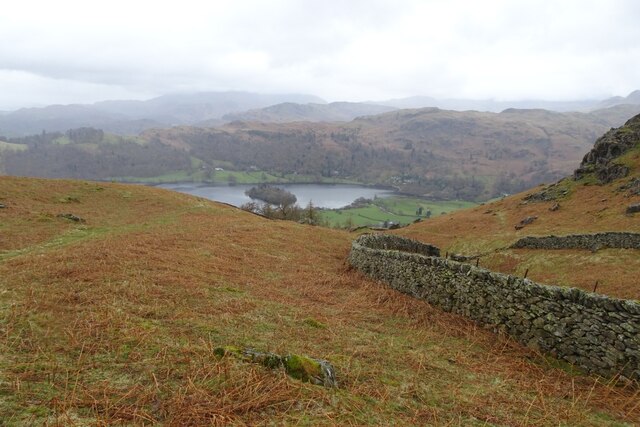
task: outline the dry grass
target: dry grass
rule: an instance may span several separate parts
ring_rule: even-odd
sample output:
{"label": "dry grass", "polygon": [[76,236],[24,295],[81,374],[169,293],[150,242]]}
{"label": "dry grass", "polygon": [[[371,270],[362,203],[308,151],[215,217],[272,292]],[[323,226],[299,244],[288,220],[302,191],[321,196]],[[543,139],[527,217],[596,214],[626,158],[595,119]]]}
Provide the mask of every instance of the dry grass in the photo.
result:
{"label": "dry grass", "polygon": [[[2,242],[0,257],[0,416],[6,425],[141,425],[162,423],[168,425],[278,424],[347,425],[380,424],[421,425],[615,425],[640,422],[637,390],[573,372],[565,366],[523,348],[457,316],[449,315],[364,278],[344,264],[352,237],[348,233],[268,220],[208,201],[157,189],[122,185],[4,178],[0,178],[0,196],[9,209],[0,210]],[[337,369],[340,389],[332,390],[298,382],[277,371],[214,357],[211,349],[221,345],[247,346],[279,353],[301,353],[330,360]],[[87,219],[86,224],[71,223],[54,215],[68,211]],[[79,202],[57,202],[70,194]],[[43,213],[51,214],[49,221],[37,221]]]}
{"label": "dry grass", "polygon": [[[610,231],[621,231],[640,232],[640,215],[625,215],[626,206],[640,201],[640,196],[629,196],[625,191],[618,191],[621,181],[602,186],[585,184],[568,180],[564,184],[571,192],[559,201],[560,209],[553,211],[548,210],[556,202],[523,203],[524,196],[541,188],[512,196],[496,202],[432,219],[398,231],[396,233],[438,245],[445,252],[473,255],[485,254],[480,261],[482,266],[502,272],[522,275],[529,269],[528,278],[545,283],[577,287],[591,291],[598,280],[598,292],[621,298],[640,300],[640,284],[638,273],[640,269],[640,257],[637,250],[600,250],[594,253],[588,250],[503,250],[519,238],[530,235],[538,236],[592,233]],[[513,227],[526,216],[538,216],[535,222],[518,231]],[[634,158],[636,172],[634,176],[640,176],[640,158]]]}

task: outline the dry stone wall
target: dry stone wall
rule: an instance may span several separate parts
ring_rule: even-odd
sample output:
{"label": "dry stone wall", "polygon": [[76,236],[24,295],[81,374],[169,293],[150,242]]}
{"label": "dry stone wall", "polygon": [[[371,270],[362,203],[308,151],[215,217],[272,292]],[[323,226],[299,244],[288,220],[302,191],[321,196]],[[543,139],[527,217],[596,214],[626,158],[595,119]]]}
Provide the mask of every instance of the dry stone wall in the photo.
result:
{"label": "dry stone wall", "polygon": [[606,248],[640,249],[640,234],[636,233],[616,232],[606,232],[602,233],[577,235],[535,237],[531,236],[522,238],[515,242],[510,248],[550,249],[585,249],[594,250]]}
{"label": "dry stone wall", "polygon": [[[363,235],[353,242],[349,260],[353,266],[372,278],[388,283],[391,287],[448,311],[466,316],[482,324],[494,325],[525,345],[543,351],[570,362],[587,371],[610,377],[619,373],[629,379],[640,380],[640,306],[637,302],[588,293],[578,289],[541,285],[526,279],[494,272],[468,264],[442,258],[436,254],[435,247],[395,236],[379,235]],[[408,253],[404,248],[414,248]]]}

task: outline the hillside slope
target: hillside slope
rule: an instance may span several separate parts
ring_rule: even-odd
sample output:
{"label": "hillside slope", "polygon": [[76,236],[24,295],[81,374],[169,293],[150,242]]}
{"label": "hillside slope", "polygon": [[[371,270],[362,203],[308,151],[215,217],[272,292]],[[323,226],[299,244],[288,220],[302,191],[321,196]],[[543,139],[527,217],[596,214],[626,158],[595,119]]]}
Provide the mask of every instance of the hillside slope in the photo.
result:
{"label": "hillside slope", "polygon": [[[628,120],[625,126],[610,131],[597,140],[593,149],[586,155],[574,175],[551,185],[543,186],[472,209],[432,219],[399,231],[403,235],[439,245],[444,251],[469,255],[482,255],[479,261],[481,265],[498,271],[523,275],[528,271],[528,278],[544,283],[578,287],[591,292],[597,284],[597,292],[619,297],[640,300],[640,284],[638,280],[640,268],[640,257],[637,250],[623,249],[601,249],[596,252],[585,250],[556,250],[504,249],[523,236],[536,236],[578,234],[613,231],[640,232],[640,214],[627,214],[627,207],[640,202],[640,115]],[[526,217],[537,217],[532,223],[516,231],[515,226]]]}
{"label": "hillside slope", "polygon": [[597,113],[558,113],[542,110],[506,110],[501,113],[460,112],[431,109],[395,111],[374,116],[365,116],[347,123],[277,123],[237,122],[218,128],[179,127],[145,131],[136,141],[144,144],[113,144],[114,137],[100,142],[75,139],[66,144],[54,143],[62,135],[48,133],[7,141],[29,148],[20,152],[2,151],[0,157],[8,174],[60,178],[100,179],[194,180],[217,181],[216,167],[242,172],[259,171],[292,179],[301,177],[302,182],[332,180],[393,186],[404,192],[433,199],[484,200],[507,193],[513,193],[543,182],[552,182],[571,172],[596,138],[630,112],[625,106]]}
{"label": "hillside slope", "polygon": [[238,113],[234,113],[223,116],[223,120],[228,121],[253,121],[282,123],[299,121],[320,122],[350,121],[360,116],[380,114],[394,110],[393,107],[372,104],[348,102],[335,102],[327,104],[312,103],[306,104],[284,103],[271,106],[260,109],[256,109]]}
{"label": "hillside slope", "polygon": [[[319,425],[407,424],[514,425],[611,425],[640,422],[636,391],[567,371],[565,367],[483,330],[460,318],[443,313],[363,278],[344,264],[352,237],[344,232],[268,220],[209,201],[156,188],[89,182],[0,177],[0,352],[0,417],[5,425],[165,424],[174,425],[289,423]],[[282,373],[229,358],[217,359],[212,350],[224,344],[282,353],[300,353],[329,360],[336,367],[339,386],[335,391],[295,380]]]}

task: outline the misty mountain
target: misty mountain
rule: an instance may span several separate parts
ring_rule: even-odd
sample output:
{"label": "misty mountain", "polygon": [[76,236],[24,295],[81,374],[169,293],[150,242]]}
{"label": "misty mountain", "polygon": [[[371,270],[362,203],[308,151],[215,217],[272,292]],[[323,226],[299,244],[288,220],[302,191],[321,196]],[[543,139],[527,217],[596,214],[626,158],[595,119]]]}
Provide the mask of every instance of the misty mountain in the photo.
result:
{"label": "misty mountain", "polygon": [[312,95],[294,94],[263,94],[244,92],[201,92],[203,93],[165,95],[146,101],[106,101],[93,104],[96,108],[109,113],[125,114],[129,117],[136,119],[151,119],[170,124],[191,124],[205,120],[222,118],[226,114],[261,108],[282,103],[326,103],[320,98]]}
{"label": "misty mountain", "polygon": [[458,99],[439,99],[423,96],[416,96],[407,98],[395,99],[379,102],[379,104],[400,108],[436,108],[459,111],[478,111],[499,112],[509,108],[524,109],[543,109],[561,112],[576,111],[586,111],[598,104],[599,100],[569,101],[546,101],[542,100],[538,101],[533,100],[513,101],[480,100]]}
{"label": "misty mountain", "polygon": [[389,106],[401,109],[410,108],[423,108],[432,107],[449,110],[462,111],[469,111],[467,110],[498,112],[511,108],[520,109],[542,109],[561,112],[580,111],[587,112],[593,110],[612,107],[617,105],[628,104],[636,105],[640,103],[640,90],[636,90],[626,97],[615,97],[604,100],[593,99],[569,101],[526,100],[518,101],[498,101],[490,99],[484,100],[454,99],[438,99],[426,96],[417,96],[376,102],[376,104]]}
{"label": "misty mountain", "polygon": [[365,103],[341,102],[337,102],[326,104],[311,103],[305,104],[299,104],[287,102],[260,109],[255,109],[239,113],[226,114],[222,119],[227,122],[238,121],[252,121],[282,123],[299,121],[318,122],[326,122],[349,121],[361,116],[373,115],[385,113],[396,109],[392,107]]}
{"label": "misty mountain", "polygon": [[41,108],[26,108],[11,112],[0,112],[0,136],[10,137],[30,135],[43,132],[63,132],[69,129],[84,127],[92,127],[120,135],[135,135],[152,128],[164,128],[178,125],[219,126],[232,121],[258,121],[280,123],[296,121],[320,122],[349,121],[357,117],[384,113],[399,108],[435,107],[448,110],[461,111],[473,110],[499,112],[510,108],[525,109],[543,108],[555,111],[592,111],[594,121],[599,117],[611,126],[620,126],[627,118],[636,113],[640,102],[640,91],[636,91],[625,97],[616,97],[601,101],[576,101],[568,102],[526,101],[510,102],[463,100],[439,100],[428,97],[413,97],[376,103],[335,102],[328,104],[316,96],[300,94],[262,94],[243,92],[212,92],[166,95],[144,101],[126,100],[103,101],[92,104],[54,105]]}
{"label": "misty mountain", "polygon": [[311,95],[295,94],[262,94],[243,92],[202,92],[204,93],[165,95],[145,101],[126,100],[105,101],[92,104],[54,105],[41,108],[26,108],[0,115],[0,135],[9,136],[24,136],[45,131],[52,132],[81,127],[93,127],[117,134],[136,134],[148,128],[190,124],[202,121],[219,119],[226,114],[264,107],[285,102],[306,103],[324,103],[322,99]]}
{"label": "misty mountain", "polygon": [[602,101],[598,104],[598,107],[603,108],[607,108],[619,105],[640,105],[640,90],[636,90],[631,93],[626,97],[621,97],[619,96],[610,98],[606,100]]}

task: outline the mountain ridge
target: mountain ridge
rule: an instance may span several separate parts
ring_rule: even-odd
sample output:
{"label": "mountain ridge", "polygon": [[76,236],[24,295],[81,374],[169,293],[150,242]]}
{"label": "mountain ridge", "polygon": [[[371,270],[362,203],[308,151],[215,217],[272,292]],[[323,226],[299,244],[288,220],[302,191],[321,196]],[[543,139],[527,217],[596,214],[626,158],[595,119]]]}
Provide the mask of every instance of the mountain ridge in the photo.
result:
{"label": "mountain ridge", "polygon": [[[197,92],[189,94],[162,95],[148,100],[110,100],[87,104],[55,105],[0,113],[0,135],[5,137],[24,136],[45,131],[63,131],[78,127],[97,127],[110,132],[125,135],[133,135],[153,127],[170,127],[176,125],[218,126],[233,120],[257,120],[277,122],[296,120],[318,121],[351,120],[357,116],[382,112],[380,108],[418,108],[437,107],[443,109],[462,111],[470,110],[499,112],[509,108],[526,109],[541,108],[563,112],[576,111],[588,112],[620,105],[640,105],[640,91],[634,91],[626,97],[614,97],[606,100],[566,101],[506,101],[449,99],[439,100],[435,98],[419,96],[385,101],[356,103],[336,102],[328,104],[338,108],[340,104],[359,105],[360,112],[330,107],[322,108],[326,101],[313,95],[295,94],[267,94],[236,91],[221,92]],[[275,105],[284,103],[294,103],[298,112],[293,111],[293,106],[279,114]],[[363,104],[376,105],[367,112]],[[257,111],[268,107],[275,107],[270,110]]]}
{"label": "mountain ridge", "polygon": [[144,101],[132,100],[122,100],[104,101],[88,104],[55,105],[39,108],[26,108],[0,115],[0,135],[9,136],[25,136],[43,131],[65,131],[72,128],[83,127],[96,127],[119,134],[135,134],[153,127],[169,127],[175,125],[191,124],[210,119],[217,119],[228,113],[263,107],[287,101],[308,102],[325,102],[320,98],[311,95],[295,94],[266,94],[229,91],[231,92],[203,92],[188,94],[164,95]]}

